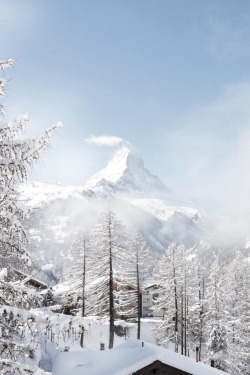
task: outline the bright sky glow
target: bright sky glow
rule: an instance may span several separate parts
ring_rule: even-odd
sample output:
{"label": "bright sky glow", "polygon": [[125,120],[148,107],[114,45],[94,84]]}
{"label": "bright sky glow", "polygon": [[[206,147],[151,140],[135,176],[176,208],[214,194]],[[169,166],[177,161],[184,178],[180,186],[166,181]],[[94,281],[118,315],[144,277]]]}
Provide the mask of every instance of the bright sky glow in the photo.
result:
{"label": "bright sky glow", "polygon": [[[14,58],[18,61],[8,74],[9,83],[6,102],[9,118],[28,112],[32,122],[27,134],[35,134],[59,120],[65,124],[54,137],[51,150],[44,155],[43,160],[32,176],[38,180],[60,181],[67,184],[83,185],[89,177],[105,166],[111,148],[97,148],[98,139],[92,138],[92,142],[83,141],[92,137],[108,136],[126,139],[134,145],[142,156],[148,169],[192,197],[205,208],[213,212],[237,212],[247,209],[245,202],[249,200],[250,176],[249,172],[250,154],[250,2],[229,0],[214,1],[158,0],[53,0],[0,0],[0,35],[1,59]],[[116,144],[115,139],[105,138],[102,143]]]}

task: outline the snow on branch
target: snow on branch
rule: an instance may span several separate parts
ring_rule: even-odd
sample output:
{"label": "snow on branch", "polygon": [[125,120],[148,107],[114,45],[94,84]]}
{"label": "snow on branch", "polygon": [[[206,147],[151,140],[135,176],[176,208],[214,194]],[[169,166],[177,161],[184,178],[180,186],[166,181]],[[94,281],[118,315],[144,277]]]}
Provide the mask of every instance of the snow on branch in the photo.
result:
{"label": "snow on branch", "polygon": [[14,62],[14,60],[13,59],[10,59],[6,60],[0,60],[0,68],[3,72],[6,68],[12,67],[12,66]]}

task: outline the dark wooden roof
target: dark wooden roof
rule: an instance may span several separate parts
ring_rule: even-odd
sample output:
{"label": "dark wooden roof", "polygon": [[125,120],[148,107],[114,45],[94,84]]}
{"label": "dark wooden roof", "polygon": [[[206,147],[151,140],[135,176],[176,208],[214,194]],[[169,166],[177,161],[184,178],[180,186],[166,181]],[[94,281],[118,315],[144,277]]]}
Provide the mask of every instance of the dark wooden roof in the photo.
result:
{"label": "dark wooden roof", "polygon": [[155,361],[149,365],[133,373],[132,375],[191,375],[191,374],[182,370],[180,370],[176,368],[163,363],[160,361],[157,360]]}

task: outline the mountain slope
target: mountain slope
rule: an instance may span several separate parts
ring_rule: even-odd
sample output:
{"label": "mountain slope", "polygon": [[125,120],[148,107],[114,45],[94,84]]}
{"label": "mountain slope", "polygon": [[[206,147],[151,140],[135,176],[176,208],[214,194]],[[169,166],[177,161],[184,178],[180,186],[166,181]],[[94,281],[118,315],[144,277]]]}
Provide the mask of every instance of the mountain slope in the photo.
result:
{"label": "mountain slope", "polygon": [[118,217],[128,229],[139,228],[152,251],[163,251],[171,241],[179,242],[183,241],[187,246],[191,246],[200,239],[201,235],[204,216],[191,200],[164,185],[158,177],[153,175],[144,167],[144,163],[137,151],[128,142],[122,142],[111,157],[106,167],[90,178],[84,186],[69,186],[47,183],[33,183],[23,186],[21,194],[24,204],[34,209],[28,224],[31,238],[30,246],[41,265],[48,264],[58,264],[57,276],[59,275],[75,232],[83,226],[87,227],[93,225],[100,212],[104,210],[108,201],[116,211]]}

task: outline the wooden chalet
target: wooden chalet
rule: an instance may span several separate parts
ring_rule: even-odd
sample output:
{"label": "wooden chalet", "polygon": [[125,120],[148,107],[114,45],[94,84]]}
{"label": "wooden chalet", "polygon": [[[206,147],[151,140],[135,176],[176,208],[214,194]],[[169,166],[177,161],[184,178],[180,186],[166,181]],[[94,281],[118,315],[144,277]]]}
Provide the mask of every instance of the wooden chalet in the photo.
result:
{"label": "wooden chalet", "polygon": [[38,290],[44,290],[48,288],[47,284],[35,278],[34,277],[27,274],[22,271],[11,267],[11,268],[8,269],[8,278],[14,281],[23,281],[25,285],[32,287]]}

